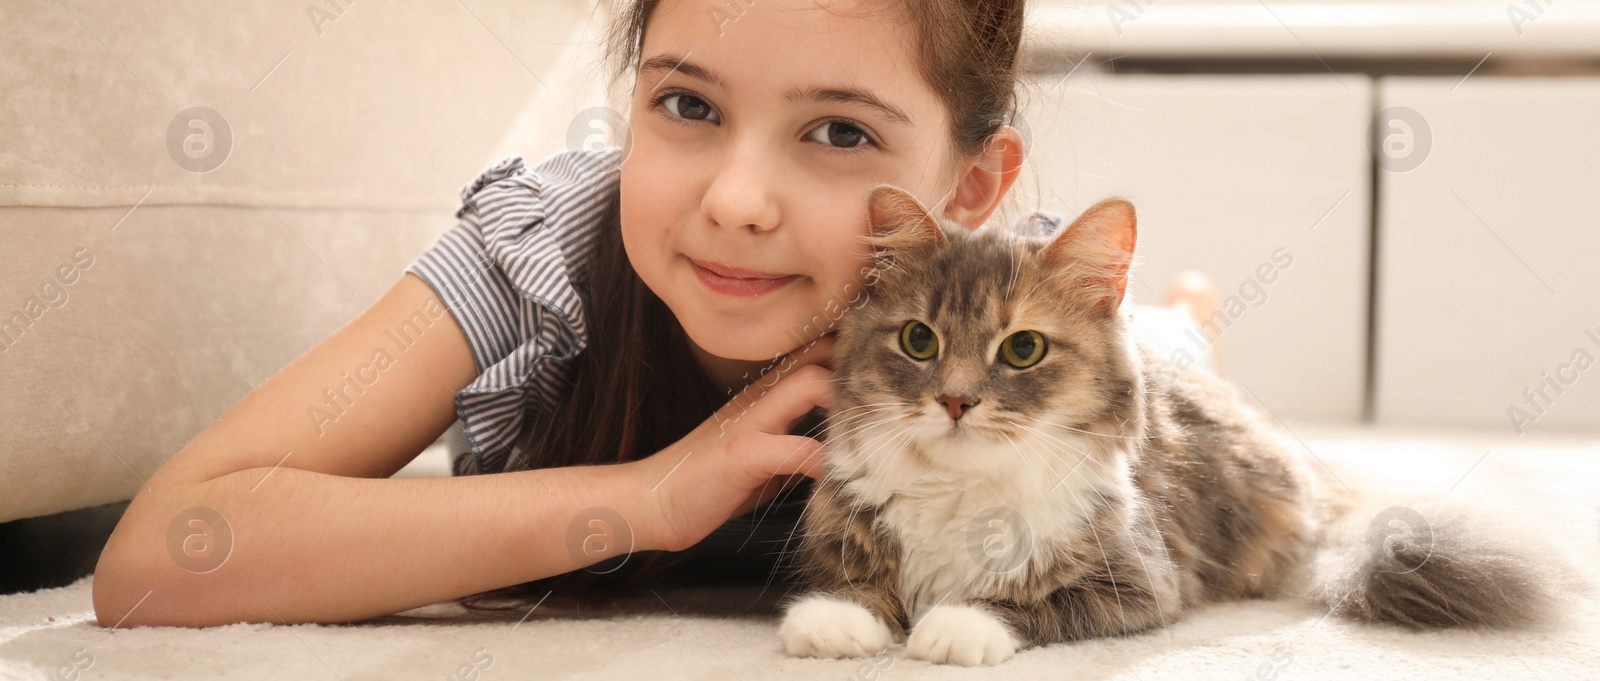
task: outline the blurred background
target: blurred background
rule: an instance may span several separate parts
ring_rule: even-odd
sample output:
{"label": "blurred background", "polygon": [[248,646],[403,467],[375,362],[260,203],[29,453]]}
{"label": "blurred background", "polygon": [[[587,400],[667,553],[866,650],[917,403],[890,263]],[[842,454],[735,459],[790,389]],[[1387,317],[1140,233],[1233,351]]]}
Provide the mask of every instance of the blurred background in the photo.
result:
{"label": "blurred background", "polygon": [[[68,583],[91,568],[100,543],[143,479],[242,395],[374,301],[453,220],[460,186],[510,152],[535,160],[560,150],[620,142],[623,93],[609,91],[598,60],[609,6],[581,0],[268,1],[240,3],[5,0],[0,6],[0,544],[5,591]],[[1171,352],[1216,352],[1222,373],[1287,429],[1346,428],[1379,433],[1448,432],[1475,442],[1595,442],[1600,431],[1600,331],[1600,1],[1342,3],[1129,1],[1032,3],[1026,48],[1021,129],[1031,149],[1005,218],[1038,208],[1070,216],[1111,193],[1131,197],[1140,207],[1141,237],[1133,299],[1158,304],[1179,272],[1196,269],[1215,284],[1221,308],[1183,336]],[[448,475],[442,452],[430,451],[402,475]]]}

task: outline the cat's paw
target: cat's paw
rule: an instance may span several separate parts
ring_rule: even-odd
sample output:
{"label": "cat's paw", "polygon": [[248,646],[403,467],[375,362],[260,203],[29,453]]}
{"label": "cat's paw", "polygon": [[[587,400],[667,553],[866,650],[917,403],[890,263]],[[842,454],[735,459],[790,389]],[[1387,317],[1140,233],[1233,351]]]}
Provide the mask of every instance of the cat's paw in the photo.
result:
{"label": "cat's paw", "polygon": [[933,608],[917,623],[906,642],[906,650],[912,657],[935,663],[951,663],[965,666],[994,665],[1009,659],[1019,648],[1018,640],[1004,623],[981,608],[964,605],[940,605]]}
{"label": "cat's paw", "polygon": [[863,606],[843,600],[819,595],[805,597],[788,608],[780,628],[780,633],[786,653],[793,656],[836,658],[851,657],[864,657],[885,649],[892,643],[893,637],[887,625]]}

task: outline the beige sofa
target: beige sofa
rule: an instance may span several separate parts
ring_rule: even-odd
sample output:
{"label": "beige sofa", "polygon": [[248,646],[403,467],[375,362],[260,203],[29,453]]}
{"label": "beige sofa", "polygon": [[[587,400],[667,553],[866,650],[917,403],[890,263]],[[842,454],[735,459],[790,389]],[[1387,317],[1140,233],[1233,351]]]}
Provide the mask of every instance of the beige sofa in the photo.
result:
{"label": "beige sofa", "polygon": [[583,0],[352,3],[180,5],[83,0],[7,0],[0,13],[0,324],[0,523],[128,499],[159,465],[245,393],[380,296],[416,255],[452,224],[458,189],[490,162],[514,150],[534,159],[558,151],[572,116],[603,98],[593,60],[603,9]]}

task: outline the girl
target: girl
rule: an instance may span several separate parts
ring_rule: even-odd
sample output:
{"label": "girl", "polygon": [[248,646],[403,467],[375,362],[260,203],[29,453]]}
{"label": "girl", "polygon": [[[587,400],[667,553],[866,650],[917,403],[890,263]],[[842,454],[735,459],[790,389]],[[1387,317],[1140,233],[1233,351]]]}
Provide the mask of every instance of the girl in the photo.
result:
{"label": "girl", "polygon": [[[164,465],[131,504],[102,553],[93,589],[97,617],[104,626],[353,621],[591,568],[604,575],[648,568],[641,559],[617,568],[628,552],[683,551],[819,470],[819,441],[803,435],[807,414],[828,404],[831,320],[865,289],[866,189],[879,182],[897,183],[937,211],[974,229],[990,218],[1020,172],[1021,136],[1011,126],[1023,0],[762,0],[636,0],[621,12],[610,42],[615,75],[633,75],[627,145],[620,149],[559,153],[530,170],[514,157],[490,169],[464,190],[459,223],[368,309],[247,395]],[[459,418],[464,442],[448,479],[388,479]]]}

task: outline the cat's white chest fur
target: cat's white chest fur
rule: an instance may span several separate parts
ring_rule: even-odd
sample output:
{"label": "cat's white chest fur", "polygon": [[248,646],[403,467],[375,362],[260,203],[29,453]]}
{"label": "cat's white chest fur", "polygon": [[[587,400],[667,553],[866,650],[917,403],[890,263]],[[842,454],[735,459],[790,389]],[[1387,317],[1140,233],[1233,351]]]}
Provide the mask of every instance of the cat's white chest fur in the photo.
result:
{"label": "cat's white chest fur", "polygon": [[[870,457],[843,457],[859,467],[847,488],[861,499],[881,508],[878,522],[898,539],[901,549],[899,593],[912,622],[934,606],[994,591],[998,587],[1049,565],[1052,548],[1085,532],[1085,520],[1100,495],[1124,494],[1130,484],[1124,456],[1111,465],[1085,455],[1089,448],[1075,433],[1058,429],[998,443],[984,438],[934,439],[935,445],[917,445],[925,456],[913,457],[903,446],[895,449],[875,448]],[[981,463],[978,472],[964,472],[938,464],[949,459]]]}

